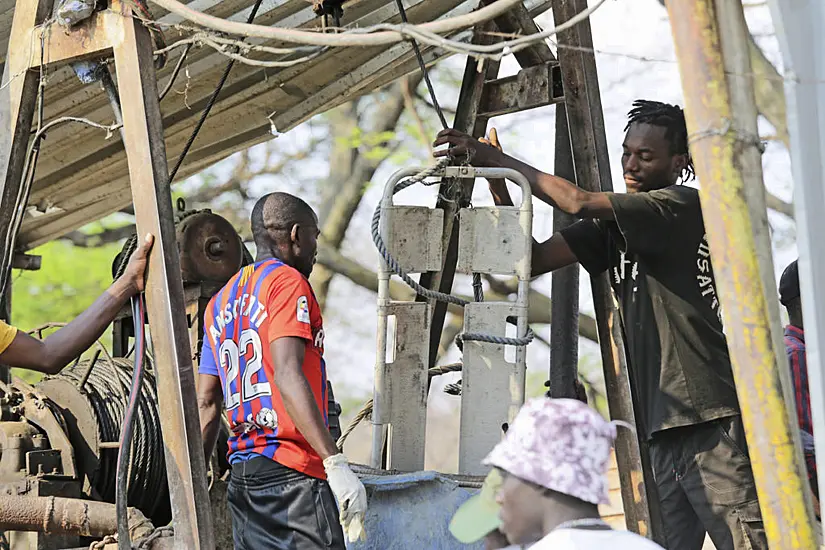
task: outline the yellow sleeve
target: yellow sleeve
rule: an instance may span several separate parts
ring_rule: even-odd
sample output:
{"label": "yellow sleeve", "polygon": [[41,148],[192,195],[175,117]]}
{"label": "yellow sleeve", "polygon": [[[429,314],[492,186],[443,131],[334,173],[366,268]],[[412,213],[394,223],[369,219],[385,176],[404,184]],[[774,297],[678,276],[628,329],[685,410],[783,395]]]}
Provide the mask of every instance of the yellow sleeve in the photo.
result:
{"label": "yellow sleeve", "polygon": [[3,353],[8,347],[11,344],[17,333],[17,328],[11,326],[4,322],[5,321],[0,320],[0,353]]}

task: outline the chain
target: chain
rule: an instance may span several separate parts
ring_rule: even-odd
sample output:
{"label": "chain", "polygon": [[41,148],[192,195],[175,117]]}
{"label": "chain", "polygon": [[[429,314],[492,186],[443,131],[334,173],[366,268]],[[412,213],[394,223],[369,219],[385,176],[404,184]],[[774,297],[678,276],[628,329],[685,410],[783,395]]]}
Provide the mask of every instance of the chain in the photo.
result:
{"label": "chain", "polygon": [[[145,550],[149,548],[152,542],[164,536],[174,536],[174,529],[170,525],[157,528],[133,547],[136,550]],[[118,539],[117,534],[112,535],[108,535],[99,541],[92,542],[89,547],[89,550],[104,550],[107,545],[117,543]]]}

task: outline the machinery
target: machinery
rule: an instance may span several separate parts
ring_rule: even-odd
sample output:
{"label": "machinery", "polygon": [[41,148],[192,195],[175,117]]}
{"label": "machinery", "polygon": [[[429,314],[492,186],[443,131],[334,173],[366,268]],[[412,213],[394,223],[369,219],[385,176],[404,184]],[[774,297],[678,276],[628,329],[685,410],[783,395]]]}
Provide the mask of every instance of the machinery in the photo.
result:
{"label": "machinery", "polygon": [[[114,503],[116,461],[133,372],[133,322],[130,311],[123,310],[114,323],[115,351],[112,355],[101,345],[90,359],[81,359],[33,386],[17,379],[0,387],[0,522],[21,529],[2,533],[0,549],[28,550],[88,547],[90,543],[116,531],[114,505],[94,506],[99,503]],[[235,229],[226,219],[208,210],[187,211],[183,200],[178,201],[176,232],[194,359],[198,359],[204,310],[211,296],[240,268],[253,260]],[[166,526],[172,518],[168,489],[154,366],[150,353],[133,433],[128,503],[134,509],[133,541],[152,533],[154,527]],[[225,459],[229,431],[224,429],[209,467],[210,487],[222,496],[214,501],[225,501],[222,491],[229,465]],[[339,408],[329,383],[330,431],[335,439],[340,438]],[[113,262],[113,277],[118,275],[134,249],[135,237],[128,240]],[[16,499],[34,510],[23,519],[14,517],[15,507],[3,502],[4,497]],[[68,507],[61,517],[55,515],[58,504]],[[213,514],[218,522],[227,511],[219,509]]]}
{"label": "machinery", "polygon": [[[114,502],[115,488],[115,469],[120,433],[131,376],[131,363],[125,359],[108,357],[101,359],[98,352],[91,360],[78,361],[56,376],[46,379],[33,387],[17,379],[0,390],[0,498],[14,497],[23,505],[31,504],[35,512],[26,516],[27,522],[16,521],[20,530],[5,532],[0,540],[0,548],[18,549],[63,548],[77,547],[112,533],[108,528],[116,527],[113,504],[103,508],[92,508],[89,501]],[[160,424],[154,392],[154,376],[150,373],[144,378],[142,403],[138,415],[134,437],[134,465],[129,474],[129,504],[140,509],[139,520],[152,531],[148,517],[157,525],[165,525],[171,517],[165,474]],[[55,500],[44,500],[38,505],[38,497],[61,497],[75,509],[74,513],[55,516]],[[13,500],[1,504],[4,525],[15,524],[14,515],[18,511]],[[87,525],[102,521],[106,527],[102,530],[89,530]]]}

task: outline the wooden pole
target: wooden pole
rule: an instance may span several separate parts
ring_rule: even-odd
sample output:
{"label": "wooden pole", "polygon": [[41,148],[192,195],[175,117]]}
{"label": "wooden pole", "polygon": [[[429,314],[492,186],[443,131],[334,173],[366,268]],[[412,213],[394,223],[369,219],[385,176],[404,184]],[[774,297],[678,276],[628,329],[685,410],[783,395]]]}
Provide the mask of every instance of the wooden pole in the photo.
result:
{"label": "wooden pole", "polygon": [[[589,22],[586,21],[559,34],[559,43],[572,47],[559,49],[559,59],[564,87],[565,104],[574,160],[576,184],[589,191],[612,191],[608,152],[594,55],[591,50],[593,44]],[[607,273],[591,277],[591,283],[610,417],[636,425],[630,375],[626,358],[620,319],[610,286]],[[636,435],[626,430],[620,430],[615,445],[627,529],[655,540],[662,534],[657,514],[658,506],[650,506],[650,502],[657,503],[658,497],[646,453]],[[554,23],[560,24],[586,8],[586,0],[553,0]]]}
{"label": "wooden pole", "polygon": [[761,271],[757,259],[759,246],[754,235],[754,219],[745,198],[746,193],[739,149],[756,145],[757,137],[733,126],[734,116],[722,52],[714,0],[667,0],[668,8],[685,96],[687,122],[697,174],[701,182],[700,195],[719,291],[733,369],[762,515],[769,544],[773,550],[816,548],[817,543],[813,528],[814,520],[808,494],[807,481],[796,444],[797,430],[785,402],[777,356],[780,352],[771,336],[770,315]]}
{"label": "wooden pole", "polygon": [[206,470],[196,401],[194,373],[186,317],[186,308],[174,227],[174,217],[153,56],[152,41],[146,28],[135,17],[122,17],[122,40],[113,43],[127,157],[139,237],[151,232],[155,237],[155,243],[151,252],[146,292],[147,308],[154,347],[158,396],[175,533],[175,548],[191,550],[211,550],[215,547],[212,528],[211,509],[206,480]]}

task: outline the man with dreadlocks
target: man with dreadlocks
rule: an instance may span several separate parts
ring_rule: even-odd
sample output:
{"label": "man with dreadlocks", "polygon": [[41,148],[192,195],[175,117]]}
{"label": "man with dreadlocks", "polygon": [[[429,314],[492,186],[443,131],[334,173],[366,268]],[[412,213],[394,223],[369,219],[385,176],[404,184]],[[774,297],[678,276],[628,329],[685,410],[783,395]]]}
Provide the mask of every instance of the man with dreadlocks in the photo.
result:
{"label": "man with dreadlocks", "polygon": [[[435,156],[468,157],[476,165],[516,169],[529,179],[534,196],[565,212],[583,219],[541,243],[533,242],[533,275],[540,275],[579,262],[592,276],[607,271],[619,301],[631,378],[640,409],[636,416],[640,431],[646,437],[662,513],[668,550],[700,550],[707,531],[718,550],[767,548],[721,317],[697,189],[678,184],[694,178],[683,109],[660,102],[637,100],[630,112],[623,145],[622,166],[627,193],[587,192],[562,178],[548,175],[501,152],[494,130],[483,143],[455,130],[442,130],[433,145],[450,145]],[[504,181],[491,181],[491,190],[497,204],[511,203]]]}

